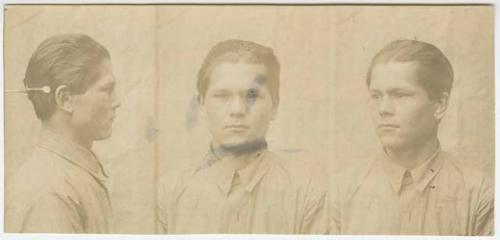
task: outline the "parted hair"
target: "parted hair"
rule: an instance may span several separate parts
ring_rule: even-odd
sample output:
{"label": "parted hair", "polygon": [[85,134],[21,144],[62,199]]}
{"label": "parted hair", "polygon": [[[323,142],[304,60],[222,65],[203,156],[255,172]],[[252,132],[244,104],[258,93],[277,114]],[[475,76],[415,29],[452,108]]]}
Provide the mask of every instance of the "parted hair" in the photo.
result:
{"label": "parted hair", "polygon": [[31,56],[23,81],[26,88],[38,88],[46,86],[50,87],[50,93],[45,93],[42,91],[28,91],[28,97],[33,104],[37,117],[42,120],[47,119],[55,112],[56,106],[54,91],[61,85],[66,85],[72,94],[82,94],[94,83],[99,72],[99,67],[105,59],[110,59],[110,55],[106,48],[87,35],[70,33],[71,34],[58,34],[47,39],[40,44]]}
{"label": "parted hair", "polygon": [[269,79],[267,79],[266,83],[270,91],[274,106],[279,103],[280,66],[279,62],[272,49],[268,47],[249,41],[231,39],[217,43],[209,52],[205,58],[197,76],[197,87],[199,99],[203,99],[205,95],[210,82],[209,78],[211,73],[216,66],[222,63],[237,63],[262,64],[266,66]]}
{"label": "parted hair", "polygon": [[387,45],[374,56],[368,71],[366,81],[368,87],[370,86],[371,80],[371,74],[376,65],[394,62],[415,62],[419,64],[418,73],[419,75],[418,80],[421,85],[426,91],[431,100],[438,101],[444,92],[449,94],[452,87],[454,76],[453,69],[447,57],[442,52],[442,51],[432,44],[415,40],[396,40]]}

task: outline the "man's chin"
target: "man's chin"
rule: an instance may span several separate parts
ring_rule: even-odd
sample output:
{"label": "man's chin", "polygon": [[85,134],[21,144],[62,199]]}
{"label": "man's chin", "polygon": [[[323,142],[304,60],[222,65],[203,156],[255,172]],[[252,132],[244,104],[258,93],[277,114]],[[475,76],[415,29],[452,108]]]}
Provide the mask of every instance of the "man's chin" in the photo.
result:
{"label": "man's chin", "polygon": [[248,146],[248,142],[244,141],[239,141],[237,142],[228,142],[221,144],[220,143],[220,148],[225,149],[229,149],[227,150],[234,149],[244,148],[247,144]]}
{"label": "man's chin", "polygon": [[250,142],[252,142],[253,141],[242,137],[235,137],[233,138],[229,138],[231,139],[226,138],[225,141],[217,141],[219,142],[221,147],[227,147],[229,148],[237,146],[244,145]]}
{"label": "man's chin", "polygon": [[398,148],[402,147],[407,143],[401,139],[395,136],[381,135],[379,135],[380,142],[384,148],[389,148],[387,147],[394,148]]}
{"label": "man's chin", "polygon": [[110,129],[109,131],[101,133],[95,138],[95,141],[98,141],[105,140],[111,137],[112,136],[112,132]]}
{"label": "man's chin", "polygon": [[381,137],[380,142],[381,140],[382,145],[384,148],[397,149],[404,148],[407,144],[399,139],[397,139],[390,137]]}

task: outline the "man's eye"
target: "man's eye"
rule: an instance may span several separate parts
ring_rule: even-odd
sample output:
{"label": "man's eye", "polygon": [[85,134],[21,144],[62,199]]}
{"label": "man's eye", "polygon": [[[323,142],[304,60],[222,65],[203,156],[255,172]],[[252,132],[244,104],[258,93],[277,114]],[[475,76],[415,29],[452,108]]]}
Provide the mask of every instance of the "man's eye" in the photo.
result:
{"label": "man's eye", "polygon": [[398,93],[394,95],[398,98],[405,98],[411,96],[409,94],[405,93]]}
{"label": "man's eye", "polygon": [[372,94],[369,96],[373,99],[377,100],[381,98],[382,96],[379,94]]}
{"label": "man's eye", "polygon": [[249,90],[247,94],[247,98],[251,99],[255,99],[258,98],[259,95],[258,90],[254,89],[250,89],[252,90]]}

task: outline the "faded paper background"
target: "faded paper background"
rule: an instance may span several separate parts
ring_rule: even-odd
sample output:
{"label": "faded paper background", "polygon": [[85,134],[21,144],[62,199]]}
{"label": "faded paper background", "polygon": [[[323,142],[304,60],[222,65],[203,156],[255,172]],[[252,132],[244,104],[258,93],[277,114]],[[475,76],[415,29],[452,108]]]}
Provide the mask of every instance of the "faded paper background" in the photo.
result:
{"label": "faded paper background", "polygon": [[[122,104],[114,124],[113,135],[110,139],[95,144],[95,150],[102,159],[109,176],[108,185],[116,218],[116,230],[121,233],[153,233],[155,228],[154,210],[156,181],[159,175],[168,175],[176,168],[198,162],[208,149],[210,138],[204,119],[193,120],[197,112],[191,101],[196,93],[196,75],[206,54],[219,41],[234,38],[253,41],[273,48],[281,64],[280,104],[277,119],[271,123],[268,140],[270,148],[285,155],[298,155],[308,159],[321,175],[335,172],[351,165],[353,161],[368,161],[373,152],[380,147],[368,114],[365,80],[366,71],[373,55],[390,41],[403,38],[417,39],[433,43],[447,55],[453,65],[456,77],[448,112],[441,126],[440,138],[443,149],[449,150],[492,173],[494,168],[493,11],[491,7],[441,6],[426,7],[403,6],[193,6],[8,6],[5,15],[5,52],[4,89],[23,89],[22,80],[31,54],[42,41],[57,33],[75,32],[87,34],[105,46],[110,52],[115,75],[122,91]],[[40,125],[25,94],[5,94],[5,184],[32,151]]]}

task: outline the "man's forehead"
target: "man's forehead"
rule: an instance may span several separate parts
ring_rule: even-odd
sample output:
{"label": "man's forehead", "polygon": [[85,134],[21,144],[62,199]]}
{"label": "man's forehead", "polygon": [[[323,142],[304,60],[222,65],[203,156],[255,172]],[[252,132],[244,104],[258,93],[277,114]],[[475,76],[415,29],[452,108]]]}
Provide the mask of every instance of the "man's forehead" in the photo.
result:
{"label": "man's forehead", "polygon": [[373,70],[371,74],[370,89],[379,88],[412,88],[420,85],[418,81],[419,73],[419,67],[418,63],[412,62],[389,62],[391,63],[380,64],[376,65]]}
{"label": "man's forehead", "polygon": [[267,72],[267,67],[263,64],[258,63],[254,63],[234,62],[236,63],[228,62],[224,62],[218,64],[212,69],[210,78],[214,78],[228,76],[241,76],[245,75],[266,74]]}
{"label": "man's forehead", "polygon": [[213,90],[220,89],[258,89],[265,85],[268,80],[267,76],[263,74],[256,74],[251,76],[230,78],[214,79],[210,79],[212,80],[208,88]]}

